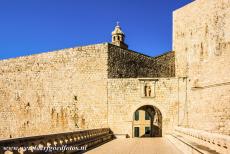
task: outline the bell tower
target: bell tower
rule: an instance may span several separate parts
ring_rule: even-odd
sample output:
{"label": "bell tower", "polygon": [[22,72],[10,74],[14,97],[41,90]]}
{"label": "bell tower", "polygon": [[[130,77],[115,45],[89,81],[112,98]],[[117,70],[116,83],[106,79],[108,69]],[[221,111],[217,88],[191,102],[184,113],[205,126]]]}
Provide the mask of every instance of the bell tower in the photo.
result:
{"label": "bell tower", "polygon": [[116,45],[124,49],[128,49],[128,45],[127,44],[126,45],[124,41],[125,39],[125,35],[122,31],[120,25],[119,27],[119,22],[117,22],[117,26],[116,24],[114,31],[112,33],[112,44]]}

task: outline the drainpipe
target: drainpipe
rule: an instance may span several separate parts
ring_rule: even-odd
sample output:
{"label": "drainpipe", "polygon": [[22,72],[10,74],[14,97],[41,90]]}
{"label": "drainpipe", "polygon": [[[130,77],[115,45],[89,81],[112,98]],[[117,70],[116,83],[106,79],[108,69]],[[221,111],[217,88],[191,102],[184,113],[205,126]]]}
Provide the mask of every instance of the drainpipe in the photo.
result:
{"label": "drainpipe", "polygon": [[179,92],[180,88],[179,89],[180,85],[180,79],[183,79],[183,82],[185,79],[185,89],[186,87],[185,92],[185,97],[184,112],[184,117],[183,122],[185,118],[186,122],[185,120],[185,125],[187,128],[188,124],[188,111],[187,96],[187,81],[188,77],[178,77],[178,126],[180,126],[180,114],[179,116],[180,112],[180,96]]}
{"label": "drainpipe", "polygon": [[187,82],[188,78],[187,77],[183,78],[186,80],[186,89],[185,94],[186,92],[185,97],[185,109],[186,123],[186,127],[188,127],[188,107],[187,94]]}

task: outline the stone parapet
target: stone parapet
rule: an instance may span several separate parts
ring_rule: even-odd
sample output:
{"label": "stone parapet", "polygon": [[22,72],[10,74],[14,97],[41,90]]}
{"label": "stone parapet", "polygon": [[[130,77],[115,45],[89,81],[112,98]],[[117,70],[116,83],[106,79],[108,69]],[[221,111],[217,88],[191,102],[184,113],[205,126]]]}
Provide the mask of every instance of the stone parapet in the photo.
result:
{"label": "stone parapet", "polygon": [[[48,135],[34,136],[22,138],[18,138],[7,140],[1,140],[0,143],[0,153],[3,154],[12,154],[16,153],[15,154],[19,152],[20,154],[29,153],[43,154],[44,153],[67,153],[80,152],[85,151],[113,139],[113,135],[109,128],[103,128],[99,129],[87,130],[80,131],[55,134]],[[58,151],[58,148],[64,148],[65,146],[65,149],[59,149]],[[72,150],[68,150],[66,149],[70,149],[71,146]]]}
{"label": "stone parapet", "polygon": [[[207,151],[210,151],[210,149],[214,150],[222,154],[229,154],[230,152],[230,136],[217,134],[218,133],[211,133],[206,131],[193,129],[191,128],[176,127],[175,130],[176,133],[178,133],[183,136],[187,140],[193,141],[193,144],[197,147],[205,151],[205,147],[208,147]],[[197,144],[194,144],[195,143]],[[198,145],[200,146],[197,146]]]}

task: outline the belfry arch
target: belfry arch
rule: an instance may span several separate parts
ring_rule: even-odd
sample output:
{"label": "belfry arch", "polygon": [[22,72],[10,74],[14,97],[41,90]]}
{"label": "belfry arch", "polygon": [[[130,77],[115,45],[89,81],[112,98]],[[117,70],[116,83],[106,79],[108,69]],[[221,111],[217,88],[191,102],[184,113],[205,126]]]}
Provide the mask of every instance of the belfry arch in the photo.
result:
{"label": "belfry arch", "polygon": [[162,137],[162,114],[160,110],[156,107],[152,105],[144,105],[138,108],[137,108],[133,114],[133,118],[132,127],[133,130],[132,137]]}

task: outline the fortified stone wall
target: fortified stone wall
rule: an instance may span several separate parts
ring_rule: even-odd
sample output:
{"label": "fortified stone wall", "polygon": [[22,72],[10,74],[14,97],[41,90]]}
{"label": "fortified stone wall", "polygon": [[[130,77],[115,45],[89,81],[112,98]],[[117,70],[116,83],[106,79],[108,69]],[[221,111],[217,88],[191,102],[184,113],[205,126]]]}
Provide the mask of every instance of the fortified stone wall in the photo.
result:
{"label": "fortified stone wall", "polygon": [[165,53],[156,57],[153,57],[154,65],[153,67],[154,69],[153,77],[175,77],[175,53],[174,51],[170,51],[170,52]]}
{"label": "fortified stone wall", "polygon": [[147,77],[171,77],[175,76],[175,65],[174,52],[170,52],[160,56],[156,57],[151,57],[132,51],[123,49],[114,45],[110,44],[109,43],[109,48],[108,69],[108,74],[109,78],[126,78]]}
{"label": "fortified stone wall", "polygon": [[173,50],[175,51],[176,59],[176,77],[188,77],[187,98],[187,106],[181,106],[181,110],[184,109],[188,110],[187,116],[188,116],[187,122],[189,127],[230,135],[230,105],[230,78],[229,80],[230,73],[229,69],[230,63],[230,0],[197,0],[173,13],[173,30]]}
{"label": "fortified stone wall", "polygon": [[54,133],[78,130],[79,129],[86,129],[102,127],[107,127],[107,54],[108,44],[98,44],[100,45],[95,45],[73,48],[47,53],[25,57],[0,61],[0,138],[11,138]]}
{"label": "fortified stone wall", "polygon": [[117,134],[127,134],[132,138],[133,115],[136,110],[140,107],[146,105],[152,105],[158,108],[162,114],[163,122],[162,126],[163,128],[163,135],[166,133],[171,131],[178,123],[178,115],[177,117],[178,109],[178,87],[177,89],[178,80],[175,78],[158,78],[156,82],[153,81],[155,85],[154,86],[155,96],[151,97],[143,97],[141,93],[142,93],[141,86],[141,80],[145,80],[143,79],[132,78],[127,79],[108,79],[108,98],[109,106],[108,113],[109,117],[108,119],[109,123],[109,127]]}
{"label": "fortified stone wall", "polygon": [[[148,77],[149,73],[155,76],[170,76],[174,74],[174,70],[172,67],[174,64],[174,53],[172,52],[158,57],[154,59],[138,53],[125,50],[113,45],[107,44],[102,44],[73,48],[52,52],[0,61],[0,116],[1,125],[0,130],[0,138],[11,138],[46,134],[102,127],[108,127],[108,108],[112,109],[114,106],[109,106],[107,98],[109,89],[107,81],[108,77],[114,78],[121,77],[128,77],[137,76]],[[159,70],[158,72],[155,64],[158,60],[158,64]],[[172,71],[163,71],[166,67]],[[127,113],[120,110],[122,114]],[[117,102],[119,106],[119,97]],[[136,72],[132,71],[136,68]]]}

